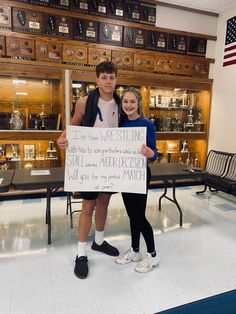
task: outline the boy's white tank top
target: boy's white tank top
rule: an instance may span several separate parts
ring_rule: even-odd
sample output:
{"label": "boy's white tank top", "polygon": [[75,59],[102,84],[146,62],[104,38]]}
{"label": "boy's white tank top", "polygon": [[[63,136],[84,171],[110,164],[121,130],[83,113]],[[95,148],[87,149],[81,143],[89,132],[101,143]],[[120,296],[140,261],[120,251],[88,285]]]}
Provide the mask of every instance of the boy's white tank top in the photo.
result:
{"label": "boy's white tank top", "polygon": [[105,101],[99,97],[98,103],[98,107],[100,110],[101,111],[97,114],[95,122],[94,127],[101,128],[109,128],[118,127],[118,107],[114,99],[113,99],[109,101]]}

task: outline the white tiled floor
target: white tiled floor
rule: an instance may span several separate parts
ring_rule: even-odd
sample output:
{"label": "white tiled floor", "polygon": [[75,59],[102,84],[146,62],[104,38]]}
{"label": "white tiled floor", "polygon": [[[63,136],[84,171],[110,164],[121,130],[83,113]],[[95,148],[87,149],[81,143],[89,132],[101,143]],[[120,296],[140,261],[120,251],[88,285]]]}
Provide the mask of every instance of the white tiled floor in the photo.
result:
{"label": "white tiled floor", "polygon": [[[235,271],[236,249],[235,241],[236,235],[236,198],[228,196],[222,193],[214,194],[207,193],[201,196],[196,196],[195,192],[202,187],[190,187],[186,188],[178,188],[177,197],[184,213],[184,224],[181,229],[178,224],[179,219],[177,210],[173,204],[164,199],[162,212],[157,211],[157,202],[162,190],[153,190],[149,192],[147,215],[154,229],[157,248],[161,257],[161,266],[149,273],[141,274],[134,271],[134,264],[122,265],[116,265],[113,258],[88,249],[90,271],[87,280],[79,280],[73,275],[74,262],[77,246],[77,228],[70,229],[69,217],[65,215],[66,198],[62,197],[52,198],[52,246],[47,245],[47,231],[45,223],[45,199],[34,199],[0,202],[0,314],[29,314],[33,313],[80,314],[149,314],[195,300],[236,288]],[[116,194],[112,196],[106,230],[106,239],[112,244],[118,247],[121,252],[129,247],[130,243],[128,220],[123,207],[120,195]],[[93,238],[94,228],[93,226],[89,237],[90,245]],[[142,241],[142,251],[145,252],[145,247]]]}

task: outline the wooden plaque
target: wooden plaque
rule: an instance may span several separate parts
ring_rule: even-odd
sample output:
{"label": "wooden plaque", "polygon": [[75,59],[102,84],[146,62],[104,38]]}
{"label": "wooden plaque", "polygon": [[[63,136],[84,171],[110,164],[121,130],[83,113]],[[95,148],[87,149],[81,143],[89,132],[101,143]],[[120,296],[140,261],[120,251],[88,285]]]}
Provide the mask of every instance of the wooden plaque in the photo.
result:
{"label": "wooden plaque", "polygon": [[51,61],[49,60],[48,49],[48,43],[44,41],[40,41],[36,40],[36,60],[39,61]]}
{"label": "wooden plaque", "polygon": [[19,38],[13,37],[6,37],[7,56],[13,57],[17,58],[28,59],[30,60],[35,59],[35,44],[34,40],[30,39]]}
{"label": "wooden plaque", "polygon": [[71,17],[61,16],[57,16],[58,26],[58,35],[63,37],[70,38],[73,36],[73,33],[72,28],[73,30],[72,23],[72,19]]}
{"label": "wooden plaque", "polygon": [[62,63],[62,44],[55,43],[43,41],[36,41],[36,60],[39,61],[46,61],[51,62]]}
{"label": "wooden plaque", "polygon": [[138,2],[137,4],[137,1],[130,0],[126,0],[125,3],[124,15],[124,19],[127,20],[135,22],[140,22],[140,6]]}
{"label": "wooden plaque", "polygon": [[118,68],[122,69],[133,70],[134,59],[134,55],[132,52],[128,52],[112,51],[112,61]]}
{"label": "wooden plaque", "polygon": [[167,51],[168,39],[168,34],[166,33],[161,32],[157,32],[156,35],[156,49],[157,51],[161,51],[165,52]]}
{"label": "wooden plaque", "polygon": [[119,19],[123,19],[124,17],[124,1],[109,0],[111,1],[107,1],[107,16],[111,18]]}
{"label": "wooden plaque", "polygon": [[111,61],[111,50],[108,49],[92,48],[89,47],[88,52],[88,64],[96,65],[104,61]]}
{"label": "wooden plaque", "polygon": [[91,42],[97,42],[98,40],[98,22],[94,21],[87,21],[86,19],[85,24],[85,40]]}
{"label": "wooden plaque", "polygon": [[73,34],[72,33],[72,28],[73,30],[72,23],[72,18],[70,17],[64,16],[60,16],[48,14],[44,14],[43,19],[44,23],[43,21],[44,31],[43,29],[44,34],[54,36],[59,36],[69,38],[71,38]]}
{"label": "wooden plaque", "polygon": [[146,37],[146,49],[155,50],[156,50],[157,46],[157,37],[158,35],[156,31],[149,31],[148,29]]}
{"label": "wooden plaque", "polygon": [[162,56],[164,57],[158,57],[155,59],[154,70],[155,72],[160,73],[173,73],[175,69],[174,68],[175,65],[174,62],[173,58],[166,56]]}
{"label": "wooden plaque", "polygon": [[0,5],[0,29],[11,29],[11,8],[9,7]]}
{"label": "wooden plaque", "polygon": [[13,8],[13,31],[19,32],[23,32],[28,33],[28,32],[33,33],[42,34],[42,13],[37,11],[19,9],[17,8]]}
{"label": "wooden plaque", "polygon": [[190,55],[202,56],[205,57],[207,44],[207,39],[203,38],[189,37],[188,40],[188,45],[187,54]]}
{"label": "wooden plaque", "polygon": [[69,10],[69,0],[50,0],[49,3],[50,7],[61,9],[65,10]]}
{"label": "wooden plaque", "polygon": [[72,11],[81,12],[87,14],[88,12],[88,4],[89,6],[88,2],[90,1],[86,0],[70,0],[70,10]]}
{"label": "wooden plaque", "polygon": [[146,35],[146,31],[145,30],[128,27],[125,26],[124,29],[123,42],[123,46],[126,47],[141,48],[145,48]]}
{"label": "wooden plaque", "polygon": [[146,41],[146,48],[151,50],[162,51],[164,52],[167,51],[168,39],[168,35],[167,33],[152,31],[147,30]]}
{"label": "wooden plaque", "polygon": [[195,61],[197,62],[193,62],[193,67],[192,72],[193,70],[193,76],[208,78],[209,74],[209,69],[210,65],[209,62],[205,61]]}
{"label": "wooden plaque", "polygon": [[71,45],[63,44],[63,61],[64,63],[79,64],[87,64],[87,47],[76,45]]}
{"label": "wooden plaque", "polygon": [[43,32],[45,35],[58,36],[58,23],[57,16],[52,14],[44,14],[43,17]]}
{"label": "wooden plaque", "polygon": [[62,57],[62,44],[57,43],[53,43],[49,42],[48,45],[48,53],[49,61],[53,62],[62,63],[63,58]]}
{"label": "wooden plaque", "polygon": [[6,49],[5,40],[5,36],[0,36],[0,56],[2,57],[6,55]]}
{"label": "wooden plaque", "polygon": [[187,53],[187,49],[188,37],[186,36],[174,34],[169,34],[168,37],[168,52],[178,53],[182,54],[186,54]]}
{"label": "wooden plaque", "polygon": [[[102,16],[106,16],[107,14],[107,1],[105,0],[90,0],[89,3],[89,8],[88,10],[90,14]],[[108,1],[109,3],[109,0]]]}
{"label": "wooden plaque", "polygon": [[140,22],[143,23],[153,25],[155,25],[156,21],[156,7],[157,6],[146,3],[140,3]]}
{"label": "wooden plaque", "polygon": [[120,46],[122,45],[123,27],[118,25],[107,23],[101,22],[99,26],[99,43],[109,44],[113,45]]}
{"label": "wooden plaque", "polygon": [[85,20],[81,19],[73,19],[73,38],[81,40],[85,40],[86,36],[86,28],[87,22]]}
{"label": "wooden plaque", "polygon": [[179,74],[189,76],[192,74],[192,62],[191,60],[187,60],[179,59],[174,58],[174,64],[173,71],[172,69],[173,74]]}
{"label": "wooden plaque", "polygon": [[134,70],[141,71],[149,71],[153,72],[154,70],[154,57],[153,55],[141,54],[136,54],[135,52],[134,57]]}

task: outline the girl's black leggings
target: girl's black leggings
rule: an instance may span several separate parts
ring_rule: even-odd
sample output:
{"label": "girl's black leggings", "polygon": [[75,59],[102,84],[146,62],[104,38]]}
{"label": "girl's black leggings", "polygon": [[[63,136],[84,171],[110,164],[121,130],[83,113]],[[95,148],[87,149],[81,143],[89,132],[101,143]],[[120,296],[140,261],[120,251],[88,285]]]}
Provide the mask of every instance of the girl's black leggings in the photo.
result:
{"label": "girl's black leggings", "polygon": [[146,243],[148,253],[152,253],[155,252],[155,246],[154,239],[153,230],[145,215],[148,189],[151,177],[151,172],[149,167],[147,167],[147,193],[145,194],[126,193],[122,193],[122,196],[125,207],[130,220],[131,238],[131,245],[134,250],[139,249],[140,241],[140,234],[142,234]]}

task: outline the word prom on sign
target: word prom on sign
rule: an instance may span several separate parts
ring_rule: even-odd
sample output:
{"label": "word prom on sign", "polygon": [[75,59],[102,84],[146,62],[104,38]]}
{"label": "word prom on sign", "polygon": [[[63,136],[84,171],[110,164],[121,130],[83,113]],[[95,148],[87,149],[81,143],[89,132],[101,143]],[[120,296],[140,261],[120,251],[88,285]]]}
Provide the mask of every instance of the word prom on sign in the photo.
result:
{"label": "word prom on sign", "polygon": [[68,126],[67,131],[67,136],[69,144],[66,154],[65,171],[65,191],[78,191],[121,192],[146,193],[146,158],[140,152],[142,144],[146,144],[146,127],[124,128],[93,128],[77,126]]}

